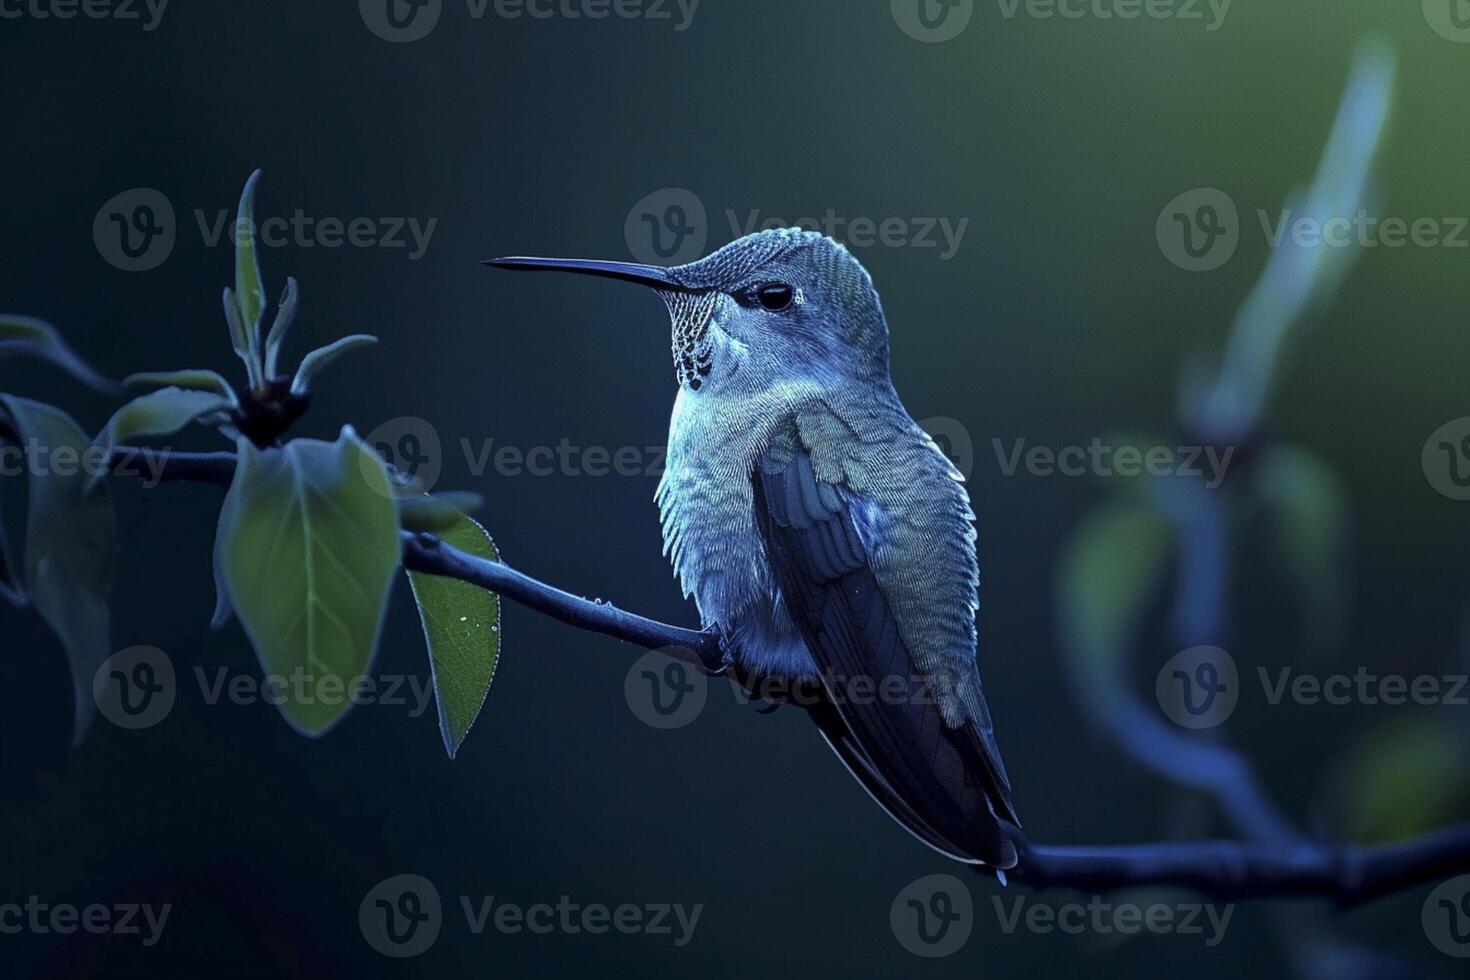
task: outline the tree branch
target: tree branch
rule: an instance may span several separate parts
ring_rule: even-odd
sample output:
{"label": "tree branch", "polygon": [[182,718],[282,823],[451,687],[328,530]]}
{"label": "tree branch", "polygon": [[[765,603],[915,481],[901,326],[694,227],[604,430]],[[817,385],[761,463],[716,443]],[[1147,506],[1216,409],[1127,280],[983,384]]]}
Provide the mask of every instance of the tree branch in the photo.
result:
{"label": "tree branch", "polygon": [[[1470,823],[1393,845],[1371,846],[1317,844],[1298,840],[1254,842],[1210,841],[1091,847],[1042,846],[1019,840],[1020,863],[1009,875],[1033,888],[1060,887],[1095,892],[1160,885],[1187,888],[1219,900],[1307,897],[1327,897],[1346,907],[1470,869]],[[609,636],[680,659],[711,675],[728,674],[717,632],[692,630],[654,621],[547,585],[503,563],[487,561],[450,546],[431,535],[403,532],[403,567],[419,573],[443,576],[478,585],[576,628]],[[123,447],[114,454],[111,467],[117,476],[155,476],[165,482],[200,482],[229,485],[236,461],[232,453],[175,453]]]}

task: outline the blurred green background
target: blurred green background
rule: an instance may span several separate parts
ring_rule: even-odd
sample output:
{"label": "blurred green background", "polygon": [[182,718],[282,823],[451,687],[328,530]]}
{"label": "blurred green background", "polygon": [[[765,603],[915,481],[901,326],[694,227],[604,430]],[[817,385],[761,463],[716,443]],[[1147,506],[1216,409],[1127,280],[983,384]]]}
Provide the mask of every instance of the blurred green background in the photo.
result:
{"label": "blurred green background", "polygon": [[[170,4],[154,31],[125,20],[0,18],[0,114],[11,142],[0,158],[0,308],[50,319],[107,374],[191,366],[233,370],[217,300],[232,257],[201,239],[192,214],[229,209],[251,169],[264,167],[260,215],[438,219],[427,250],[287,245],[264,252],[267,279],[303,284],[295,353],[358,330],[384,342],[326,379],[302,431],[329,436],[345,421],[366,433],[401,415],[429,420],[445,444],[443,485],[480,491],[502,555],[526,572],[667,621],[693,623],[660,551],[653,477],[473,474],[459,444],[625,446],[661,444],[674,391],[665,314],[654,297],[606,283],[491,274],[476,262],[505,253],[630,257],[624,226],[636,202],[667,187],[689,188],[706,206],[710,249],[732,238],[727,215],[969,218],[958,252],[878,245],[855,250],[877,280],[893,331],[893,377],[913,416],[957,418],[972,437],[982,562],[981,665],[1027,832],[1045,843],[1110,843],[1225,832],[1202,803],[1142,772],[1083,722],[1062,671],[1052,585],[1065,540],[1111,488],[1094,480],[1003,473],[991,440],[1062,447],[1121,430],[1173,433],[1180,363],[1218,347],[1269,253],[1255,213],[1276,213],[1316,169],[1357,43],[1375,34],[1399,53],[1398,95],[1378,171],[1379,210],[1407,218],[1469,215],[1470,132],[1455,107],[1470,74],[1470,46],[1437,35],[1418,2],[1234,3],[1216,31],[1203,21],[1034,18],[982,1],[959,37],[928,45],[901,30],[887,0],[702,0],[685,31],[672,19],[473,18],[461,0],[447,0],[435,31],[403,45],[376,37],[353,4]],[[132,734],[100,722],[81,749],[69,750],[69,681],[53,639],[34,618],[0,609],[0,899],[37,894],[62,902],[171,900],[177,907],[165,945],[0,938],[21,976],[697,976],[887,974],[1022,977],[1093,968],[1105,973],[1295,976],[1267,906],[1243,905],[1218,948],[1191,937],[1004,935],[978,878],[975,934],[962,952],[936,962],[911,957],[887,926],[893,897],[916,876],[951,869],[888,822],[795,711],[760,717],[716,687],[696,723],[668,734],[640,724],[621,694],[633,651],[507,606],[504,655],[487,708],[456,763],[446,760],[433,719],[386,706],[363,707],[320,743],[296,737],[269,706],[208,706],[192,686],[163,726]],[[1299,351],[1272,415],[1277,434],[1326,458],[1352,495],[1351,625],[1334,664],[1410,674],[1445,672],[1455,660],[1470,584],[1470,506],[1437,494],[1419,467],[1429,433],[1466,411],[1470,250],[1369,249]],[[214,489],[118,487],[124,533],[115,640],[159,646],[181,667],[257,669],[240,631],[207,633]],[[378,880],[406,871],[431,877],[445,896],[493,894],[514,901],[705,903],[696,939],[683,949],[655,937],[470,935],[460,922],[420,959],[382,960],[358,932],[357,903]],[[1229,732],[1300,827],[1332,837],[1346,821],[1333,773],[1384,726],[1458,724],[1467,709],[1255,705],[1233,718]],[[1297,607],[1262,531],[1237,554],[1232,649],[1242,665],[1292,663],[1301,639]],[[1188,274],[1167,261],[1154,234],[1164,204],[1198,186],[1223,189],[1242,213],[1241,248],[1220,270]],[[162,190],[178,216],[178,244],[157,269],[130,274],[105,262],[91,232],[99,207],[137,186]],[[1419,929],[1420,891],[1348,914],[1340,932],[1402,956],[1414,971],[1451,970]],[[5,387],[66,405],[93,431],[112,407],[46,368],[5,362]],[[384,636],[378,671],[427,675],[418,626],[401,587]],[[1140,692],[1172,649],[1156,629],[1141,650]]]}

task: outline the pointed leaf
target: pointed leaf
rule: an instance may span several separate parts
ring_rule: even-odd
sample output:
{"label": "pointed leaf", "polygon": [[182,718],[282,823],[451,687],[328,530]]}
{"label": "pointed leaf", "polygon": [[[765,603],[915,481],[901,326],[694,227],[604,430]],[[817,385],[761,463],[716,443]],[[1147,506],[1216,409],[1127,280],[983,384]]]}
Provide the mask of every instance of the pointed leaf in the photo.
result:
{"label": "pointed leaf", "polygon": [[242,192],[237,212],[235,248],[236,263],[235,276],[235,292],[242,320],[249,342],[249,350],[256,352],[259,348],[259,331],[265,303],[265,293],[259,265],[257,234],[254,213],[255,190],[262,173],[258,168],[248,179]]}
{"label": "pointed leaf", "polygon": [[213,578],[215,590],[215,603],[209,624],[211,630],[218,631],[224,628],[233,617],[234,611],[225,581],[222,560],[222,545],[221,538],[223,527],[223,519],[217,525],[212,561]]}
{"label": "pointed leaf", "polygon": [[[93,444],[107,459],[116,447],[139,437],[172,435],[194,421],[212,413],[227,412],[232,408],[232,402],[218,394],[174,388],[167,388],[138,398],[119,409]],[[90,477],[89,489],[96,486],[106,474],[105,469],[100,469]]]}
{"label": "pointed leaf", "polygon": [[399,501],[400,523],[404,530],[436,534],[458,526],[466,515],[480,509],[483,505],[483,498],[476,494],[465,492],[447,492],[433,495],[422,494]]}
{"label": "pointed leaf", "polygon": [[309,392],[313,381],[327,366],[344,353],[362,347],[375,344],[379,341],[375,336],[360,334],[343,338],[327,346],[313,351],[304,358],[293,382],[291,390],[293,394],[301,395]]}
{"label": "pointed leaf", "polygon": [[100,392],[111,393],[117,389],[116,383],[102,376],[82,360],[65,342],[56,328],[45,322],[34,318],[12,315],[0,315],[0,356],[12,353],[24,353],[47,360],[67,371],[76,379]]}
{"label": "pointed leaf", "polygon": [[[422,622],[429,651],[442,736],[449,756],[453,759],[482,708],[495,672],[501,642],[499,597],[490,591],[452,579],[409,572],[409,577]],[[456,525],[439,533],[442,542],[492,562],[500,560],[495,545],[482,526],[461,514]]]}
{"label": "pointed leaf", "polygon": [[382,461],[348,428],[335,443],[296,439],[281,449],[256,450],[246,439],[239,442],[239,464],[220,517],[220,560],[227,594],[268,675],[287,678],[279,707],[289,723],[304,735],[319,736],[335,725],[351,705],[343,695],[369,668],[376,652],[390,582],[401,557],[396,507]]}
{"label": "pointed leaf", "polygon": [[284,341],[295,321],[299,304],[299,291],[297,281],[292,277],[288,277],[285,289],[277,308],[276,315],[266,341],[265,354],[265,371],[267,378],[275,378],[279,369],[279,354]]}
{"label": "pointed leaf", "polygon": [[237,396],[229,382],[217,372],[201,369],[191,369],[169,372],[150,372],[134,374],[124,379],[123,384],[128,387],[160,388],[169,387],[178,387],[186,390],[211,392],[228,399],[234,404],[238,404]]}
{"label": "pointed leaf", "polygon": [[258,366],[255,353],[234,292],[230,287],[225,287],[223,295],[223,307],[234,351],[246,367],[248,383],[252,390],[260,388],[262,383],[262,368]]}
{"label": "pointed leaf", "polygon": [[0,395],[7,421],[29,453],[46,453],[46,458],[31,459],[24,553],[24,580],[26,591],[38,612],[58,636],[67,654],[75,695],[74,742],[80,742],[96,709],[91,692],[94,674],[111,653],[109,599],[114,565],[116,530],[109,488],[105,483],[97,492],[88,493],[84,461],[91,441],[72,419],[56,408],[22,398]]}
{"label": "pointed leaf", "polygon": [[1287,447],[1274,447],[1262,457],[1256,473],[1256,488],[1271,513],[1285,568],[1299,590],[1305,609],[1304,622],[1307,645],[1324,650],[1334,649],[1345,622],[1345,581],[1347,542],[1348,500],[1344,487],[1328,465],[1312,453]]}

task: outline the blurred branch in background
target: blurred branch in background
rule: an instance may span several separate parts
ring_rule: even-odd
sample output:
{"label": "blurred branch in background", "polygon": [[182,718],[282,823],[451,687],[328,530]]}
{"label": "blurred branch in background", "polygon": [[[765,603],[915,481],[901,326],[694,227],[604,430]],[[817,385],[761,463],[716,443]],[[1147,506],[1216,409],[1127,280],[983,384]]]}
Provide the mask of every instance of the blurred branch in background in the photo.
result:
{"label": "blurred branch in background", "polygon": [[[1259,511],[1272,517],[1283,573],[1298,587],[1307,650],[1335,647],[1343,632],[1347,496],[1331,467],[1308,450],[1276,441],[1269,415],[1270,399],[1313,317],[1332,300],[1359,253],[1360,240],[1299,239],[1288,230],[1301,218],[1319,230],[1351,220],[1370,209],[1374,164],[1389,118],[1396,70],[1393,53],[1377,43],[1364,45],[1356,57],[1324,155],[1312,185],[1292,194],[1264,272],[1234,320],[1218,372],[1187,366],[1181,384],[1180,427],[1209,446],[1234,450],[1234,468],[1218,487],[1178,475],[1134,483],[1085,521],[1070,543],[1058,574],[1058,603],[1067,671],[1086,713],[1133,761],[1176,784],[1208,794],[1234,830],[1254,844],[1187,844],[1071,855],[1084,870],[1089,856],[1097,874],[1055,874],[1044,882],[1096,888],[1123,869],[1168,862],[1176,884],[1208,890],[1237,875],[1252,882],[1249,891],[1216,894],[1334,893],[1346,904],[1462,869],[1464,864],[1446,858],[1465,843],[1462,828],[1373,852],[1314,844],[1296,828],[1267,791],[1252,764],[1230,746],[1216,720],[1194,730],[1143,701],[1133,690],[1142,631],[1173,573],[1173,600],[1167,633],[1180,663],[1194,651],[1225,646],[1231,639],[1231,564],[1242,530]],[[1300,909],[1281,930],[1304,976],[1339,976],[1349,942],[1329,937],[1326,922]],[[1355,960],[1358,977],[1402,973],[1402,965],[1383,957],[1365,956]],[[1206,673],[1160,671],[1161,686],[1186,673],[1183,683],[1219,684],[1214,665],[1199,660]],[[1036,850],[1037,867],[1060,872],[1043,849]],[[1388,871],[1396,860],[1419,869],[1413,876]],[[1379,761],[1398,768],[1403,753],[1386,753]],[[1436,772],[1441,782],[1454,779],[1452,765]],[[1385,780],[1357,770],[1356,778],[1376,784]],[[1390,773],[1386,783],[1405,789]],[[1403,836],[1428,830],[1415,825]]]}

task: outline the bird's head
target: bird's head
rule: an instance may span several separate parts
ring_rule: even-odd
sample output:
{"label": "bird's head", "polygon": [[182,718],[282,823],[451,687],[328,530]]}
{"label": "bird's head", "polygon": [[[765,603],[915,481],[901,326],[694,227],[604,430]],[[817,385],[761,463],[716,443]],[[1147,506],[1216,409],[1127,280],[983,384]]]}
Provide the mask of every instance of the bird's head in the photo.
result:
{"label": "bird's head", "polygon": [[636,282],[653,288],[665,301],[672,317],[674,358],[678,382],[692,392],[754,395],[795,380],[831,382],[888,378],[888,333],[878,296],[866,270],[842,245],[825,236],[795,229],[779,229],[748,235],[691,264],[669,268],[629,263],[571,259],[501,258],[485,263],[502,268],[572,272]]}

